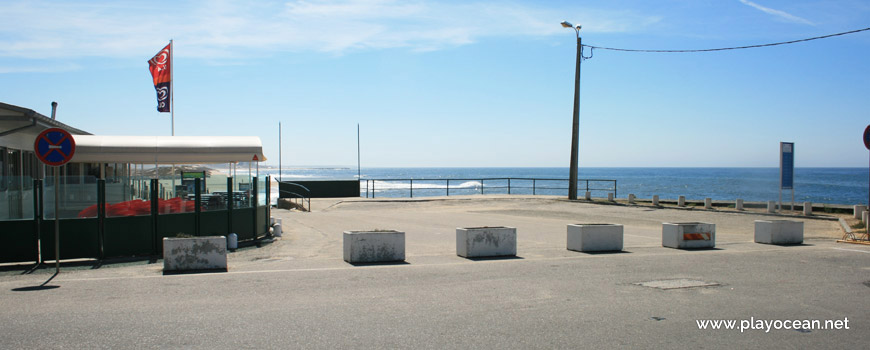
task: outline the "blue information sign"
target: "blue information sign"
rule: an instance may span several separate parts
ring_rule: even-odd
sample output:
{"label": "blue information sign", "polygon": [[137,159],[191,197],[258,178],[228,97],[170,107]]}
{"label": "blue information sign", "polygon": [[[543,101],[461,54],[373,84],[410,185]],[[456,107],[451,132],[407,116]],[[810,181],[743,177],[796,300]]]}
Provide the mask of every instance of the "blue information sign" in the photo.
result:
{"label": "blue information sign", "polygon": [[781,142],[781,189],[794,189],[794,143]]}

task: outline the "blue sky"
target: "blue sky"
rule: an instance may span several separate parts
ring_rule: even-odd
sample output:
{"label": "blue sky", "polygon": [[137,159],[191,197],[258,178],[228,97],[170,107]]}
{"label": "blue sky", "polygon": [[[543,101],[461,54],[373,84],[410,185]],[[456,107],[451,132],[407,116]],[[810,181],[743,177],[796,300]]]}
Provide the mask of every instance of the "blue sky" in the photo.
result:
{"label": "blue sky", "polygon": [[[278,164],[278,121],[283,122],[283,165],[356,165],[356,123],[362,124],[362,166],[426,167],[431,166],[569,166],[575,48],[575,33],[558,25],[563,19],[582,25],[583,43],[597,46],[645,49],[696,49],[739,46],[793,40],[870,27],[870,5],[867,1],[699,0],[643,1],[400,1],[378,0],[336,1],[9,1],[0,4],[0,101],[50,114],[50,101],[59,101],[58,120],[99,135],[170,135],[170,114],[158,112],[147,61],[173,38],[175,42],[175,135],[252,135],[261,137],[269,164]],[[870,119],[867,79],[870,75],[870,31],[832,38],[784,46],[710,53],[674,54],[633,53],[597,50],[582,65],[580,124],[580,166],[777,167],[779,141],[794,141],[797,167],[868,166],[868,154],[860,138]]]}

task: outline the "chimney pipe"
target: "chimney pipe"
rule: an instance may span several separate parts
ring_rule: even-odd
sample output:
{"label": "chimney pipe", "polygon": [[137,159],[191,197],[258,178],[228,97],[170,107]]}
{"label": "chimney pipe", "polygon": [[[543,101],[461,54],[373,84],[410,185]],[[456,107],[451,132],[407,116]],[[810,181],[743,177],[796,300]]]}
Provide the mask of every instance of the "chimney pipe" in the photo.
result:
{"label": "chimney pipe", "polygon": [[51,104],[52,108],[51,115],[51,119],[54,120],[56,119],[56,112],[58,104],[58,103],[53,101]]}

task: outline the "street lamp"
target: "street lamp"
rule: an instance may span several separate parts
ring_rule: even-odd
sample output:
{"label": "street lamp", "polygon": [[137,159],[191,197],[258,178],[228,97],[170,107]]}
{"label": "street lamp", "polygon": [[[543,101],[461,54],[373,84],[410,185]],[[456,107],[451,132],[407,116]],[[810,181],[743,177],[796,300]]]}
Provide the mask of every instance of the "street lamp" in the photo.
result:
{"label": "street lamp", "polygon": [[575,26],[568,21],[562,21],[561,24],[564,28],[574,28],[577,38],[577,51],[575,77],[574,103],[573,112],[572,139],[569,179],[569,191],[568,200],[577,200],[577,195],[579,147],[579,100],[580,78],[580,72],[582,53],[582,46],[579,34],[581,27],[580,25]]}

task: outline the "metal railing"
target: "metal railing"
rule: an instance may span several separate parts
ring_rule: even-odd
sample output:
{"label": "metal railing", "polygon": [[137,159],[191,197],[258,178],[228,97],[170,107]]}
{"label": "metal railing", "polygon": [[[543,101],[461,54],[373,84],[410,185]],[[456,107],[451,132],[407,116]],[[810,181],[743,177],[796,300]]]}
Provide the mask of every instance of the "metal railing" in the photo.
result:
{"label": "metal railing", "polygon": [[[311,204],[310,206],[311,191],[306,187],[300,184],[295,183],[291,182],[279,182],[279,194],[279,198],[291,198],[296,205],[300,207],[305,211],[310,212]],[[280,189],[281,184],[290,186],[295,187],[293,191],[284,190]],[[287,197],[280,195],[285,193]],[[301,200],[302,205],[298,205]],[[293,192],[295,191],[301,192],[302,193]],[[307,202],[307,208],[305,205]]]}
{"label": "metal railing", "polygon": [[[364,191],[366,198],[375,198],[377,193],[390,197],[402,197],[406,195],[413,198],[416,190],[418,195],[426,196],[484,194],[516,194],[547,195],[567,195],[569,179],[539,178],[508,178],[485,178],[417,179],[369,179],[361,180],[361,197],[363,192],[362,181],[366,181]],[[601,179],[578,179],[578,191],[590,192],[599,191],[612,193],[617,197],[617,180]]]}

